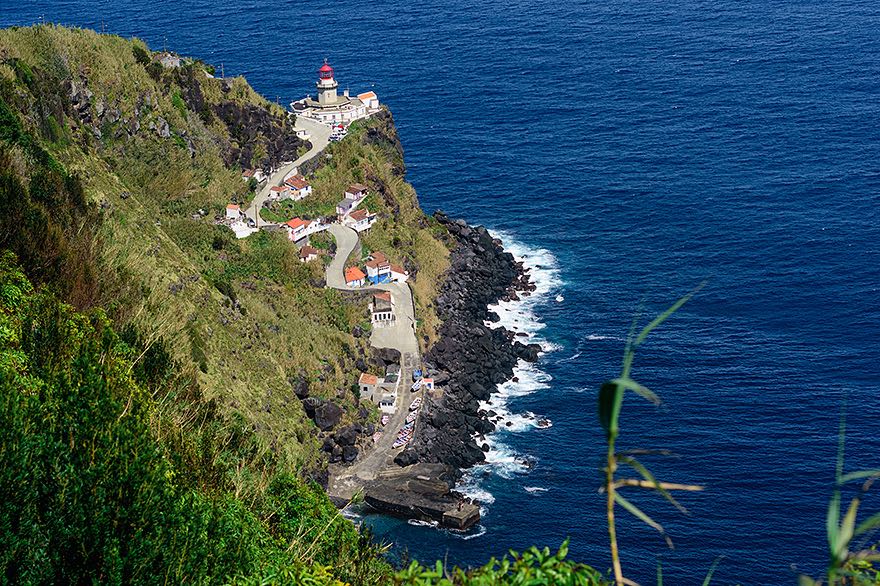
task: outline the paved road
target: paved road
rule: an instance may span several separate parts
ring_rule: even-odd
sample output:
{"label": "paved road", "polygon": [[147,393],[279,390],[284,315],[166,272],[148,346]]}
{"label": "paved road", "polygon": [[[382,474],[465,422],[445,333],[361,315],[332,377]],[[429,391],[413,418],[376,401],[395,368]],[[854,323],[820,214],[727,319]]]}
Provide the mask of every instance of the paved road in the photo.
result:
{"label": "paved road", "polygon": [[[331,131],[330,127],[301,116],[296,117],[295,129],[303,129],[310,133],[311,149],[291,163],[282,166],[270,176],[261,190],[255,196],[249,208],[245,212],[245,216],[257,222],[257,215],[263,203],[269,196],[271,187],[281,185],[286,178],[293,172],[296,167],[314,157],[324,150],[329,143],[329,138]],[[267,225],[267,222],[260,221],[259,226]]]}
{"label": "paved road", "polygon": [[[412,294],[408,285],[404,283],[389,283],[364,288],[368,290],[382,290],[391,292],[396,324],[386,327],[373,327],[371,335],[371,346],[380,348],[385,347],[400,350],[402,360],[400,378],[394,412],[379,441],[372,447],[363,451],[357,461],[350,466],[331,466],[331,477],[329,483],[329,493],[333,496],[348,500],[366,481],[374,479],[379,472],[393,465],[393,457],[400,451],[390,448],[409,413],[408,407],[416,396],[422,395],[422,391],[413,394],[410,390],[413,370],[420,367],[420,361],[415,326],[415,315]],[[350,228],[335,223],[328,228],[337,240],[337,252],[327,269],[326,280],[328,287],[349,290],[344,281],[344,269],[348,258],[359,244],[357,233]]]}
{"label": "paved road", "polygon": [[336,253],[329,266],[326,272],[326,281],[327,287],[346,290],[349,289],[345,283],[344,270],[348,259],[352,252],[359,243],[357,232],[352,229],[339,224],[332,224],[328,227],[328,231],[333,235],[336,240]]}
{"label": "paved road", "polygon": [[[410,391],[412,369],[418,365],[418,358],[408,354],[403,356],[400,384],[395,409],[388,424],[382,429],[383,434],[377,443],[369,448],[362,450],[357,461],[348,466],[331,465],[330,470],[331,474],[328,484],[328,493],[332,496],[349,501],[366,482],[374,479],[383,471],[390,468],[398,468],[393,459],[403,448],[391,449],[393,444],[409,413],[408,407],[417,396],[423,395],[424,391],[414,393]],[[416,425],[417,430],[419,425],[417,420]]]}

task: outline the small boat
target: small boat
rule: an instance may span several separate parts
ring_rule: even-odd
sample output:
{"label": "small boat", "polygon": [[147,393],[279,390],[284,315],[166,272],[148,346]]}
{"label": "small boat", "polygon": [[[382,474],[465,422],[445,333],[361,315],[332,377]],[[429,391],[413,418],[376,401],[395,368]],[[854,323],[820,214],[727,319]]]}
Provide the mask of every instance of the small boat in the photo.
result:
{"label": "small boat", "polygon": [[560,294],[556,296],[555,300],[560,303],[564,301],[564,297]]}
{"label": "small boat", "polygon": [[386,426],[390,420],[390,415],[386,414],[381,417],[381,418],[380,422],[382,426]]}
{"label": "small boat", "polygon": [[423,380],[419,379],[412,385],[411,390],[413,392],[418,391],[422,385],[422,381]]}
{"label": "small boat", "polygon": [[409,440],[403,440],[405,439],[398,438],[392,445],[392,449],[396,449],[401,447],[407,444]]}
{"label": "small boat", "polygon": [[414,411],[420,408],[422,404],[422,399],[421,397],[417,397],[411,404],[409,407],[409,411]]}
{"label": "small boat", "polygon": [[377,432],[373,434],[372,438],[374,442],[375,443],[377,443],[379,441],[383,434],[382,432]]}
{"label": "small boat", "polygon": [[419,414],[415,411],[412,411],[406,418],[405,422],[408,423],[413,423]]}
{"label": "small boat", "polygon": [[412,376],[414,381],[422,378],[422,369],[418,369],[413,371]]}

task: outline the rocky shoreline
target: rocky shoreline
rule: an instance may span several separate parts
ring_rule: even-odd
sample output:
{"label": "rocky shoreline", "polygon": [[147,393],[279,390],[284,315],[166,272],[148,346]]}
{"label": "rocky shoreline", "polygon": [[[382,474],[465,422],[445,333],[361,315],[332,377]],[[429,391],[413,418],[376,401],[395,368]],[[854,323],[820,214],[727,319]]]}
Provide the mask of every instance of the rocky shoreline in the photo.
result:
{"label": "rocky shoreline", "polygon": [[480,409],[479,402],[488,400],[497,385],[511,379],[518,359],[535,362],[541,348],[536,344],[527,345],[516,340],[513,333],[501,327],[489,328],[484,323],[499,320],[487,307],[501,300],[518,299],[520,295],[528,295],[535,289],[522,265],[482,226],[472,227],[462,220],[453,220],[439,210],[434,216],[459,244],[452,253],[449,274],[436,301],[438,312],[443,321],[439,340],[425,357],[426,368],[443,392],[426,398],[413,443],[394,459],[399,466],[409,466],[417,462],[446,464],[459,479],[463,470],[484,461],[488,446],[481,438],[495,429],[487,414]]}

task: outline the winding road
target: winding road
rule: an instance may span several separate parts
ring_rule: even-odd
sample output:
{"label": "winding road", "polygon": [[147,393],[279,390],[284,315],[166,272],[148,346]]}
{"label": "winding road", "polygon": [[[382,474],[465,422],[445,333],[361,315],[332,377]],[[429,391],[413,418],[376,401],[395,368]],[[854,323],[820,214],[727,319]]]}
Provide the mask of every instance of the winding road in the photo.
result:
{"label": "winding road", "polygon": [[311,136],[310,141],[312,146],[306,153],[291,163],[283,165],[270,176],[263,187],[256,194],[251,204],[244,212],[248,219],[256,221],[258,226],[270,223],[258,220],[258,214],[263,204],[269,196],[271,187],[281,185],[298,166],[316,156],[326,148],[329,143],[329,138],[331,131],[330,127],[305,117],[297,116],[294,128],[298,130],[306,130]]}
{"label": "winding road", "polygon": [[[360,289],[391,291],[396,323],[392,326],[373,328],[370,341],[372,346],[378,348],[393,348],[401,353],[401,369],[394,411],[379,441],[367,450],[362,451],[359,459],[349,466],[331,465],[328,492],[339,499],[349,500],[367,481],[375,479],[380,472],[394,465],[392,460],[397,451],[391,447],[408,414],[407,408],[414,398],[422,395],[423,391],[414,393],[410,391],[412,373],[420,364],[413,299],[409,286],[404,283],[387,283]],[[337,241],[336,254],[327,269],[326,282],[328,287],[344,290],[353,290],[345,284],[344,273],[345,266],[352,253],[359,244],[357,232],[339,224],[333,224],[328,229]]]}

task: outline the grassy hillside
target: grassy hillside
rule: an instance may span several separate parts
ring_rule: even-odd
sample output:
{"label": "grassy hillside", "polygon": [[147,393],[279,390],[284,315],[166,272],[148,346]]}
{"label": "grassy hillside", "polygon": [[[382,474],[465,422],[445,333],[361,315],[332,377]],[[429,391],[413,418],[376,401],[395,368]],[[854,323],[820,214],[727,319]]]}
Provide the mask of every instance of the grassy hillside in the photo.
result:
{"label": "grassy hillside", "polygon": [[[214,223],[230,201],[245,202],[253,195],[240,175],[243,167],[271,165],[294,157],[305,149],[284,112],[255,93],[243,79],[216,79],[209,65],[186,59],[180,67],[163,67],[143,43],[83,30],[43,26],[0,30],[0,113],[15,131],[4,132],[1,161],[5,175],[18,183],[6,192],[7,209],[13,211],[25,199],[46,216],[65,251],[51,271],[29,255],[31,235],[8,247],[18,253],[30,278],[56,286],[64,298],[82,310],[101,305],[119,325],[133,328],[147,345],[162,339],[175,359],[222,412],[239,414],[257,430],[265,449],[275,451],[291,469],[323,469],[315,427],[307,419],[293,390],[305,380],[312,395],[337,400],[346,410],[345,421],[356,418],[355,400],[351,390],[357,362],[368,354],[367,336],[355,337],[355,326],[365,326],[365,303],[323,288],[321,264],[300,265],[295,250],[281,234],[262,233],[245,240],[235,240],[231,231]],[[332,148],[333,157],[315,173],[316,204],[338,200],[350,179],[362,179],[385,198],[367,203],[384,217],[366,243],[419,273],[414,284],[428,339],[437,323],[429,303],[445,264],[446,248],[433,234],[411,188],[394,169],[402,165],[400,151],[353,137]],[[64,211],[54,204],[66,181],[78,191]],[[13,233],[19,224],[14,212],[2,219]],[[385,125],[384,134],[393,137],[393,127]]]}
{"label": "grassy hillside", "polygon": [[[242,167],[270,166],[304,151],[283,112],[254,93],[243,79],[218,80],[206,64],[188,60],[179,68],[164,68],[140,41],[51,26],[0,30],[0,399],[1,403],[0,488],[8,497],[0,511],[0,559],[4,579],[18,583],[51,582],[305,584],[442,584],[497,583],[512,571],[527,575],[593,576],[592,570],[537,551],[471,572],[411,566],[394,575],[372,540],[340,515],[310,478],[324,469],[317,430],[304,413],[295,391],[333,398],[347,409],[345,421],[360,417],[351,388],[357,362],[366,356],[367,336],[357,333],[365,318],[364,300],[322,288],[323,266],[299,264],[294,248],[279,234],[261,233],[241,242],[214,221],[229,201],[247,202],[252,192],[240,177]],[[348,181],[365,181],[375,193],[366,204],[382,218],[365,241],[365,251],[380,249],[411,270],[426,341],[433,337],[436,319],[430,305],[448,254],[442,231],[419,211],[413,190],[402,178],[402,155],[388,114],[359,128],[312,167],[317,194],[313,206],[335,201]]]}

